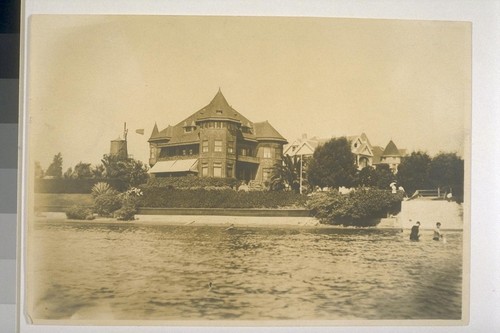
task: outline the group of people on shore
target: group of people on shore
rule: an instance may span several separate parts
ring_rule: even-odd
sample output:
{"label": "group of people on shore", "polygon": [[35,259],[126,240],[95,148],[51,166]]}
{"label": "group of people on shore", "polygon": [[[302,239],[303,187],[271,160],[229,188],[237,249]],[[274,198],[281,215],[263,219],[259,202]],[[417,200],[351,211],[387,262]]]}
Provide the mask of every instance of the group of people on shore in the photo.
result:
{"label": "group of people on shore", "polygon": [[[419,220],[412,226],[410,234],[410,240],[414,241],[418,241],[420,237],[419,229],[420,225],[420,224]],[[444,242],[444,236],[440,229],[442,223],[438,222],[437,221],[435,228],[433,232],[433,240],[438,241],[443,240]]]}

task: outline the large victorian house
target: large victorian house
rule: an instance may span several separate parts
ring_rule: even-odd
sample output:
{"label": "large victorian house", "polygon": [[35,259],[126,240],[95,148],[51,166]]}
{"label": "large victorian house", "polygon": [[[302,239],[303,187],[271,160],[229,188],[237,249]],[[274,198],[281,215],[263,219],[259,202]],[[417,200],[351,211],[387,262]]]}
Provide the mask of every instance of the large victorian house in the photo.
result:
{"label": "large victorian house", "polygon": [[154,176],[176,176],[192,174],[202,177],[232,177],[246,181],[254,180],[262,182],[270,178],[272,169],[275,164],[281,161],[283,146],[287,142],[268,121],[253,123],[230,106],[220,90],[217,93],[210,103],[176,125],[167,127],[159,132],[156,123],[148,141],[150,145],[150,173]]}

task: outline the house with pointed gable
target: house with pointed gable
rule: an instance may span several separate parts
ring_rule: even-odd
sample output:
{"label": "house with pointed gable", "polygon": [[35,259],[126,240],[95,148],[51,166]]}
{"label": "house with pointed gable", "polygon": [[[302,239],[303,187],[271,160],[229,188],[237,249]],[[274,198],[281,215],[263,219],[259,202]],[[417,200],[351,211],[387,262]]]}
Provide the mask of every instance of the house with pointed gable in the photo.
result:
{"label": "house with pointed gable", "polygon": [[[375,167],[381,164],[388,164],[393,173],[397,173],[397,168],[401,161],[402,157],[406,155],[406,150],[402,149],[398,149],[392,140],[389,143],[385,148],[378,146],[373,146],[365,133],[360,134],[362,135],[348,136],[347,139],[351,145],[351,150],[355,157],[355,164],[359,170],[360,170],[367,166],[371,166]],[[292,156],[301,156],[304,158],[312,157],[315,149],[320,145],[325,143],[330,139],[308,138],[306,134],[303,134],[301,138],[294,141],[285,147],[284,154]]]}
{"label": "house with pointed gable", "polygon": [[293,141],[292,143],[285,146],[283,155],[288,155],[292,157],[297,156],[308,157],[312,157],[314,151],[318,146],[327,142],[327,139],[319,139],[315,137],[311,138],[308,138],[307,134],[302,134],[302,137]]}
{"label": "house with pointed gable", "polygon": [[366,134],[362,133],[361,135],[357,136],[351,136],[346,138],[350,141],[351,145],[351,152],[356,156],[355,164],[359,171],[365,167],[373,165],[373,158],[374,154],[373,152],[373,148]]}
{"label": "house with pointed gable", "polygon": [[398,149],[394,142],[390,140],[380,157],[380,161],[379,164],[388,164],[391,171],[395,174],[397,173],[398,167],[401,162],[402,157],[406,155],[406,149]]}
{"label": "house with pointed gable", "polygon": [[201,177],[232,177],[246,181],[254,180],[262,182],[270,179],[272,169],[275,164],[281,161],[283,146],[288,141],[267,121],[254,123],[231,107],[219,89],[217,93],[210,103],[174,126],[168,126],[160,131],[156,124],[148,141],[150,146],[150,173],[154,176],[178,176],[192,174]]}

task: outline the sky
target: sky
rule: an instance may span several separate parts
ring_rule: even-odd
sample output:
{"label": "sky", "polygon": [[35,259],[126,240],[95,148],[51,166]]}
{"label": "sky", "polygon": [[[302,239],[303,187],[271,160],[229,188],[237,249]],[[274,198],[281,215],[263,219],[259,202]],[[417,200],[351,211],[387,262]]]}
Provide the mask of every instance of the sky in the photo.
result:
{"label": "sky", "polygon": [[[470,140],[471,58],[470,25],[464,22],[278,17],[38,15],[31,16],[28,46],[28,126],[30,160],[39,161],[45,170],[55,154],[62,152],[63,171],[79,162],[99,163],[103,154],[109,153],[110,141],[121,136],[124,121],[129,129],[128,149],[134,158],[147,162],[149,155],[148,139],[156,122],[160,129],[177,123],[208,104],[220,88],[231,106],[253,122],[268,121],[290,142],[304,134],[324,138],[366,133],[372,144],[385,147],[390,140],[409,151],[424,151],[432,155],[442,151],[464,155],[464,149]],[[136,134],[135,129],[145,129],[145,135]]]}

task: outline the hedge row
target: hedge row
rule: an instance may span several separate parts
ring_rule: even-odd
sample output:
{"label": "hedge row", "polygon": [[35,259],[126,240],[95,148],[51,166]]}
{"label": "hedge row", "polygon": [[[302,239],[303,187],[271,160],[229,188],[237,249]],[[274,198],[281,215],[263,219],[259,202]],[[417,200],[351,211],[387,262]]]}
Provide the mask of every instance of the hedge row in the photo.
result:
{"label": "hedge row", "polygon": [[183,177],[158,177],[150,178],[147,183],[145,187],[158,187],[178,189],[194,189],[210,187],[221,188],[235,188],[242,182],[234,178],[220,178],[208,177],[186,176]]}
{"label": "hedge row", "polygon": [[158,188],[144,188],[143,195],[139,200],[139,206],[157,208],[269,208],[292,207],[305,207],[306,196],[290,192],[273,192],[261,191],[249,192],[229,190],[212,191],[204,189],[189,190]]}
{"label": "hedge row", "polygon": [[315,193],[309,200],[307,204],[315,216],[325,223],[341,225],[366,226],[372,225],[375,219],[386,217],[389,214],[397,214],[401,209],[401,202],[403,198],[403,193],[401,192],[394,194],[390,191],[375,189],[357,189],[347,194],[342,194],[337,191]]}
{"label": "hedge row", "polygon": [[92,188],[96,183],[101,182],[106,182],[112,187],[120,191],[126,190],[127,184],[121,180],[117,179],[35,179],[35,193],[91,193]]}

